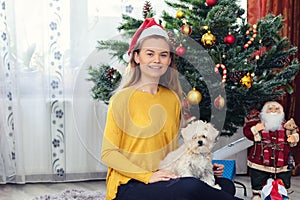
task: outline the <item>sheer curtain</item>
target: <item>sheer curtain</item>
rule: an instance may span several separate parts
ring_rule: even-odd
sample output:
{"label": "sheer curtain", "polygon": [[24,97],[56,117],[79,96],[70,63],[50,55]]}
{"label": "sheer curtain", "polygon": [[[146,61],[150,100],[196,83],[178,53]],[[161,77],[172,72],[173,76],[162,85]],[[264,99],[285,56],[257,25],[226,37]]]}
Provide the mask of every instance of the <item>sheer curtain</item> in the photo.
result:
{"label": "sheer curtain", "polygon": [[66,1],[60,0],[0,0],[0,113],[0,184],[11,183],[70,181],[105,178],[106,172],[106,166],[101,162],[100,157],[102,133],[105,120],[106,106],[93,100],[90,94],[91,83],[85,80],[88,78],[87,69],[90,65],[97,66],[100,62],[114,64],[107,52],[99,52],[95,50],[97,40],[109,39],[118,33],[116,28],[121,21],[122,1],[116,1],[107,8],[103,1],[89,0]]}

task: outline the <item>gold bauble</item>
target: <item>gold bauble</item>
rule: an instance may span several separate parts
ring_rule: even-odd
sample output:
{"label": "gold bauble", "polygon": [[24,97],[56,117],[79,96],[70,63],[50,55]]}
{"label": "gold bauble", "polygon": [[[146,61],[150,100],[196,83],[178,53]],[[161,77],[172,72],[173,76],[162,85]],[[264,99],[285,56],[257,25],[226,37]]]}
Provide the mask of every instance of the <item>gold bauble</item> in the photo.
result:
{"label": "gold bauble", "polygon": [[178,9],[176,12],[176,18],[179,18],[180,19],[184,17],[184,14],[181,9]]}
{"label": "gold bauble", "polygon": [[252,77],[251,77],[250,73],[247,73],[245,76],[240,79],[240,84],[243,86],[247,87],[248,89],[251,88],[253,81]]}
{"label": "gold bauble", "polygon": [[192,105],[195,105],[200,103],[202,99],[202,94],[194,88],[192,90],[188,92],[187,97],[188,102]]}
{"label": "gold bauble", "polygon": [[209,31],[203,35],[201,39],[202,44],[205,46],[206,46],[210,47],[214,45],[216,41],[216,37],[210,32],[212,31]]}

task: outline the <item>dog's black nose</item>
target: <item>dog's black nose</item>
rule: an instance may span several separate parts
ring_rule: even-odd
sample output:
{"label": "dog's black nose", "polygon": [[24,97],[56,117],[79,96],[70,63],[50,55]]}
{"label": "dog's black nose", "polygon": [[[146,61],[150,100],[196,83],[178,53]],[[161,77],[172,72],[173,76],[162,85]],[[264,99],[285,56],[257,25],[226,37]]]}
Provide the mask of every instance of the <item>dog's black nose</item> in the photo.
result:
{"label": "dog's black nose", "polygon": [[202,146],[203,145],[203,141],[199,140],[198,143],[199,146]]}

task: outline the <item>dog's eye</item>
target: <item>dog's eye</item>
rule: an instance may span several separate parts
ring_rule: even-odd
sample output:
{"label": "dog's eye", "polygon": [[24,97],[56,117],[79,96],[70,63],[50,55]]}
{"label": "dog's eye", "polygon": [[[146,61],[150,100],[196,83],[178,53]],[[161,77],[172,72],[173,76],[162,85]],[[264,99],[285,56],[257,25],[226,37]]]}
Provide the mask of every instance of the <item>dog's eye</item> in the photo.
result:
{"label": "dog's eye", "polygon": [[202,135],[202,138],[206,138],[206,136],[204,135]]}

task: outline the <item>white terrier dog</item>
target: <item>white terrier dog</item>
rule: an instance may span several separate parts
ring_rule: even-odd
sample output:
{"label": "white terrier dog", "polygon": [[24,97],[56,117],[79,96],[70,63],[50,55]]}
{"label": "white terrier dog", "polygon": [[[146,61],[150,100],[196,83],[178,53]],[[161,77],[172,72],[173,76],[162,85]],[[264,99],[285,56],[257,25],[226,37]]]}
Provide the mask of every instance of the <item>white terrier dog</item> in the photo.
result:
{"label": "white terrier dog", "polygon": [[171,152],[161,161],[160,165],[160,169],[165,169],[173,172],[181,177],[195,177],[200,179],[210,185],[220,190],[220,186],[215,184],[215,180],[213,170],[212,157],[212,153],[211,151],[215,143],[216,138],[220,133],[215,129],[211,123],[207,123],[200,120],[198,120],[191,123],[181,130],[181,134],[183,138],[184,143],[177,149]]}

